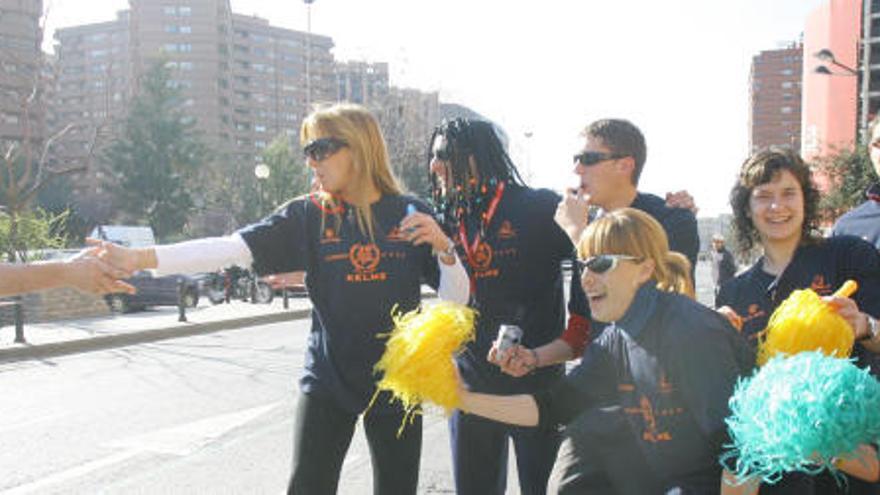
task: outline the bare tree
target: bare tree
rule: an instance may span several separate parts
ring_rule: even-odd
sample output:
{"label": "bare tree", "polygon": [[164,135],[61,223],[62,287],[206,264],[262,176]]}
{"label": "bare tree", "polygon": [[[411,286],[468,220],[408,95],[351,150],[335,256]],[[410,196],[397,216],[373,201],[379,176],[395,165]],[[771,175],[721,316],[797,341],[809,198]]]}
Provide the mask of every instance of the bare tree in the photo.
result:
{"label": "bare tree", "polygon": [[16,132],[3,137],[0,161],[0,207],[9,219],[8,241],[5,254],[9,260],[25,259],[28,247],[20,234],[20,221],[32,208],[36,195],[56,178],[81,172],[88,169],[93,160],[97,139],[101,126],[96,126],[87,146],[85,160],[72,165],[59,164],[52,157],[52,149],[62,138],[80,128],[89,126],[83,123],[70,123],[50,135],[46,135],[45,122],[46,102],[44,97],[48,86],[54,78],[46,70],[46,60],[41,48],[47,14],[42,14],[38,25],[33,50],[23,50],[21,46],[3,46],[0,50],[0,84],[2,95],[0,99],[4,112],[16,118],[6,119],[6,123],[16,125]]}

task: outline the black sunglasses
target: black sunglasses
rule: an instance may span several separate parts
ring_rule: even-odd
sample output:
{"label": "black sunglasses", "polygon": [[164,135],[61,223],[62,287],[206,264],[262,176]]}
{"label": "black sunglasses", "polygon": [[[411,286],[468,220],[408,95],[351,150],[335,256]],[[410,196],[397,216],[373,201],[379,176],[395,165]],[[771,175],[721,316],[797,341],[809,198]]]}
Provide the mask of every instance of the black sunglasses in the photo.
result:
{"label": "black sunglasses", "polygon": [[639,261],[640,258],[628,255],[606,254],[595,256],[590,257],[585,260],[577,259],[578,266],[582,274],[589,271],[595,274],[602,274],[610,271],[614,269],[618,266],[620,260]]}
{"label": "black sunglasses", "polygon": [[591,166],[608,160],[623,158],[630,155],[620,154],[615,154],[592,151],[585,151],[574,155],[573,160],[585,166]]}
{"label": "black sunglasses", "polygon": [[308,142],[303,148],[303,152],[305,156],[315,161],[321,161],[335,153],[348,144],[344,141],[334,137],[323,137]]}

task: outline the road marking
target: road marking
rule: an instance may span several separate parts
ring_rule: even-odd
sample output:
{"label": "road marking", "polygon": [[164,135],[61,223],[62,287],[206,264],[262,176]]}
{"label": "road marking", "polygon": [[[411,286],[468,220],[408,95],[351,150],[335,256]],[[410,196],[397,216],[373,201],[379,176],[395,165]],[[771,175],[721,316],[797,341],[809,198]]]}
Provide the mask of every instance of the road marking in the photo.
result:
{"label": "road marking", "polygon": [[10,424],[0,427],[0,433],[1,433],[27,427],[44,422],[54,421],[63,417],[71,415],[68,411],[63,413],[57,413],[35,418],[20,422]]}
{"label": "road marking", "polygon": [[105,446],[179,456],[185,456],[203,448],[211,442],[221,437],[228,432],[253,420],[280,406],[285,401],[279,401],[274,403],[245,410],[211,417],[185,424],[111,442]]}
{"label": "road marking", "polygon": [[32,483],[18,486],[0,493],[4,495],[19,495],[33,493],[49,486],[80,477],[90,473],[124,461],[146,452],[181,456],[185,456],[202,448],[230,431],[263,415],[286,403],[286,401],[279,401],[270,404],[240,411],[218,415],[189,423],[111,442],[105,446],[124,449],[123,451],[67,470],[50,475]]}
{"label": "road marking", "polygon": [[87,463],[68,470],[56,473],[32,483],[18,486],[14,488],[0,492],[3,495],[23,495],[37,492],[47,487],[80,477],[97,470],[119,463],[123,462],[139,454],[139,451],[129,450],[96,460]]}

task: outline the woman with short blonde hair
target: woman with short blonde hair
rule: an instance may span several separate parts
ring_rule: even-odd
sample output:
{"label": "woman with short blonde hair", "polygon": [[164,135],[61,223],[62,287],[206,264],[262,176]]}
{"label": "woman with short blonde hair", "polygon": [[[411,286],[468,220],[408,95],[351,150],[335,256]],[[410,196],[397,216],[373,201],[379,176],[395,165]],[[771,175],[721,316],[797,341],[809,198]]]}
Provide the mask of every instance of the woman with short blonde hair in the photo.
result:
{"label": "woman with short blonde hair", "polygon": [[722,472],[717,459],[726,436],[727,404],[737,378],[752,368],[754,358],[737,332],[720,315],[694,301],[689,265],[681,255],[670,253],[663,229],[651,216],[628,207],[608,213],[587,227],[579,245],[582,284],[594,321],[606,324],[586,350],[581,363],[553,387],[531,395],[499,396],[462,391],[462,410],[519,426],[567,427],[551,481],[552,493],[665,493],[680,490],[684,493],[719,493]]}

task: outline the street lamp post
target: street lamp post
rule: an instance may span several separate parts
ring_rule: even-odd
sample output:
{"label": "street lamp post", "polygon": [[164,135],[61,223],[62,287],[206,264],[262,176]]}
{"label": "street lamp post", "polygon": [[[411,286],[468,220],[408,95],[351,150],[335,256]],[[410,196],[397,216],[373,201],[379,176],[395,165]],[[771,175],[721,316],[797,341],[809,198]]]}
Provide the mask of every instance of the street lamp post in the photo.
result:
{"label": "street lamp post", "polygon": [[263,182],[271,175],[271,169],[264,163],[258,163],[254,169],[254,173],[257,179],[258,187],[258,216],[263,217]]}
{"label": "street lamp post", "polygon": [[[305,115],[311,112],[311,60],[312,56],[311,51],[312,40],[311,25],[311,5],[316,0],[303,0],[306,6],[306,21],[307,19],[306,30],[307,34],[306,41],[306,63],[305,70],[306,82]],[[312,181],[312,171],[310,167],[307,167],[307,179],[310,184]]]}
{"label": "street lamp post", "polygon": [[869,79],[868,74],[860,74],[859,70],[842,63],[838,61],[831,50],[824,48],[814,54],[814,57],[843,71],[843,73],[838,73],[831,71],[827,65],[819,65],[814,69],[814,73],[831,76],[838,75],[858,77],[862,75],[862,79],[859,83],[861,86],[859,93],[860,102],[859,119],[859,127],[856,132],[859,137],[859,141],[863,141],[868,138],[864,134],[867,130],[869,107]]}

